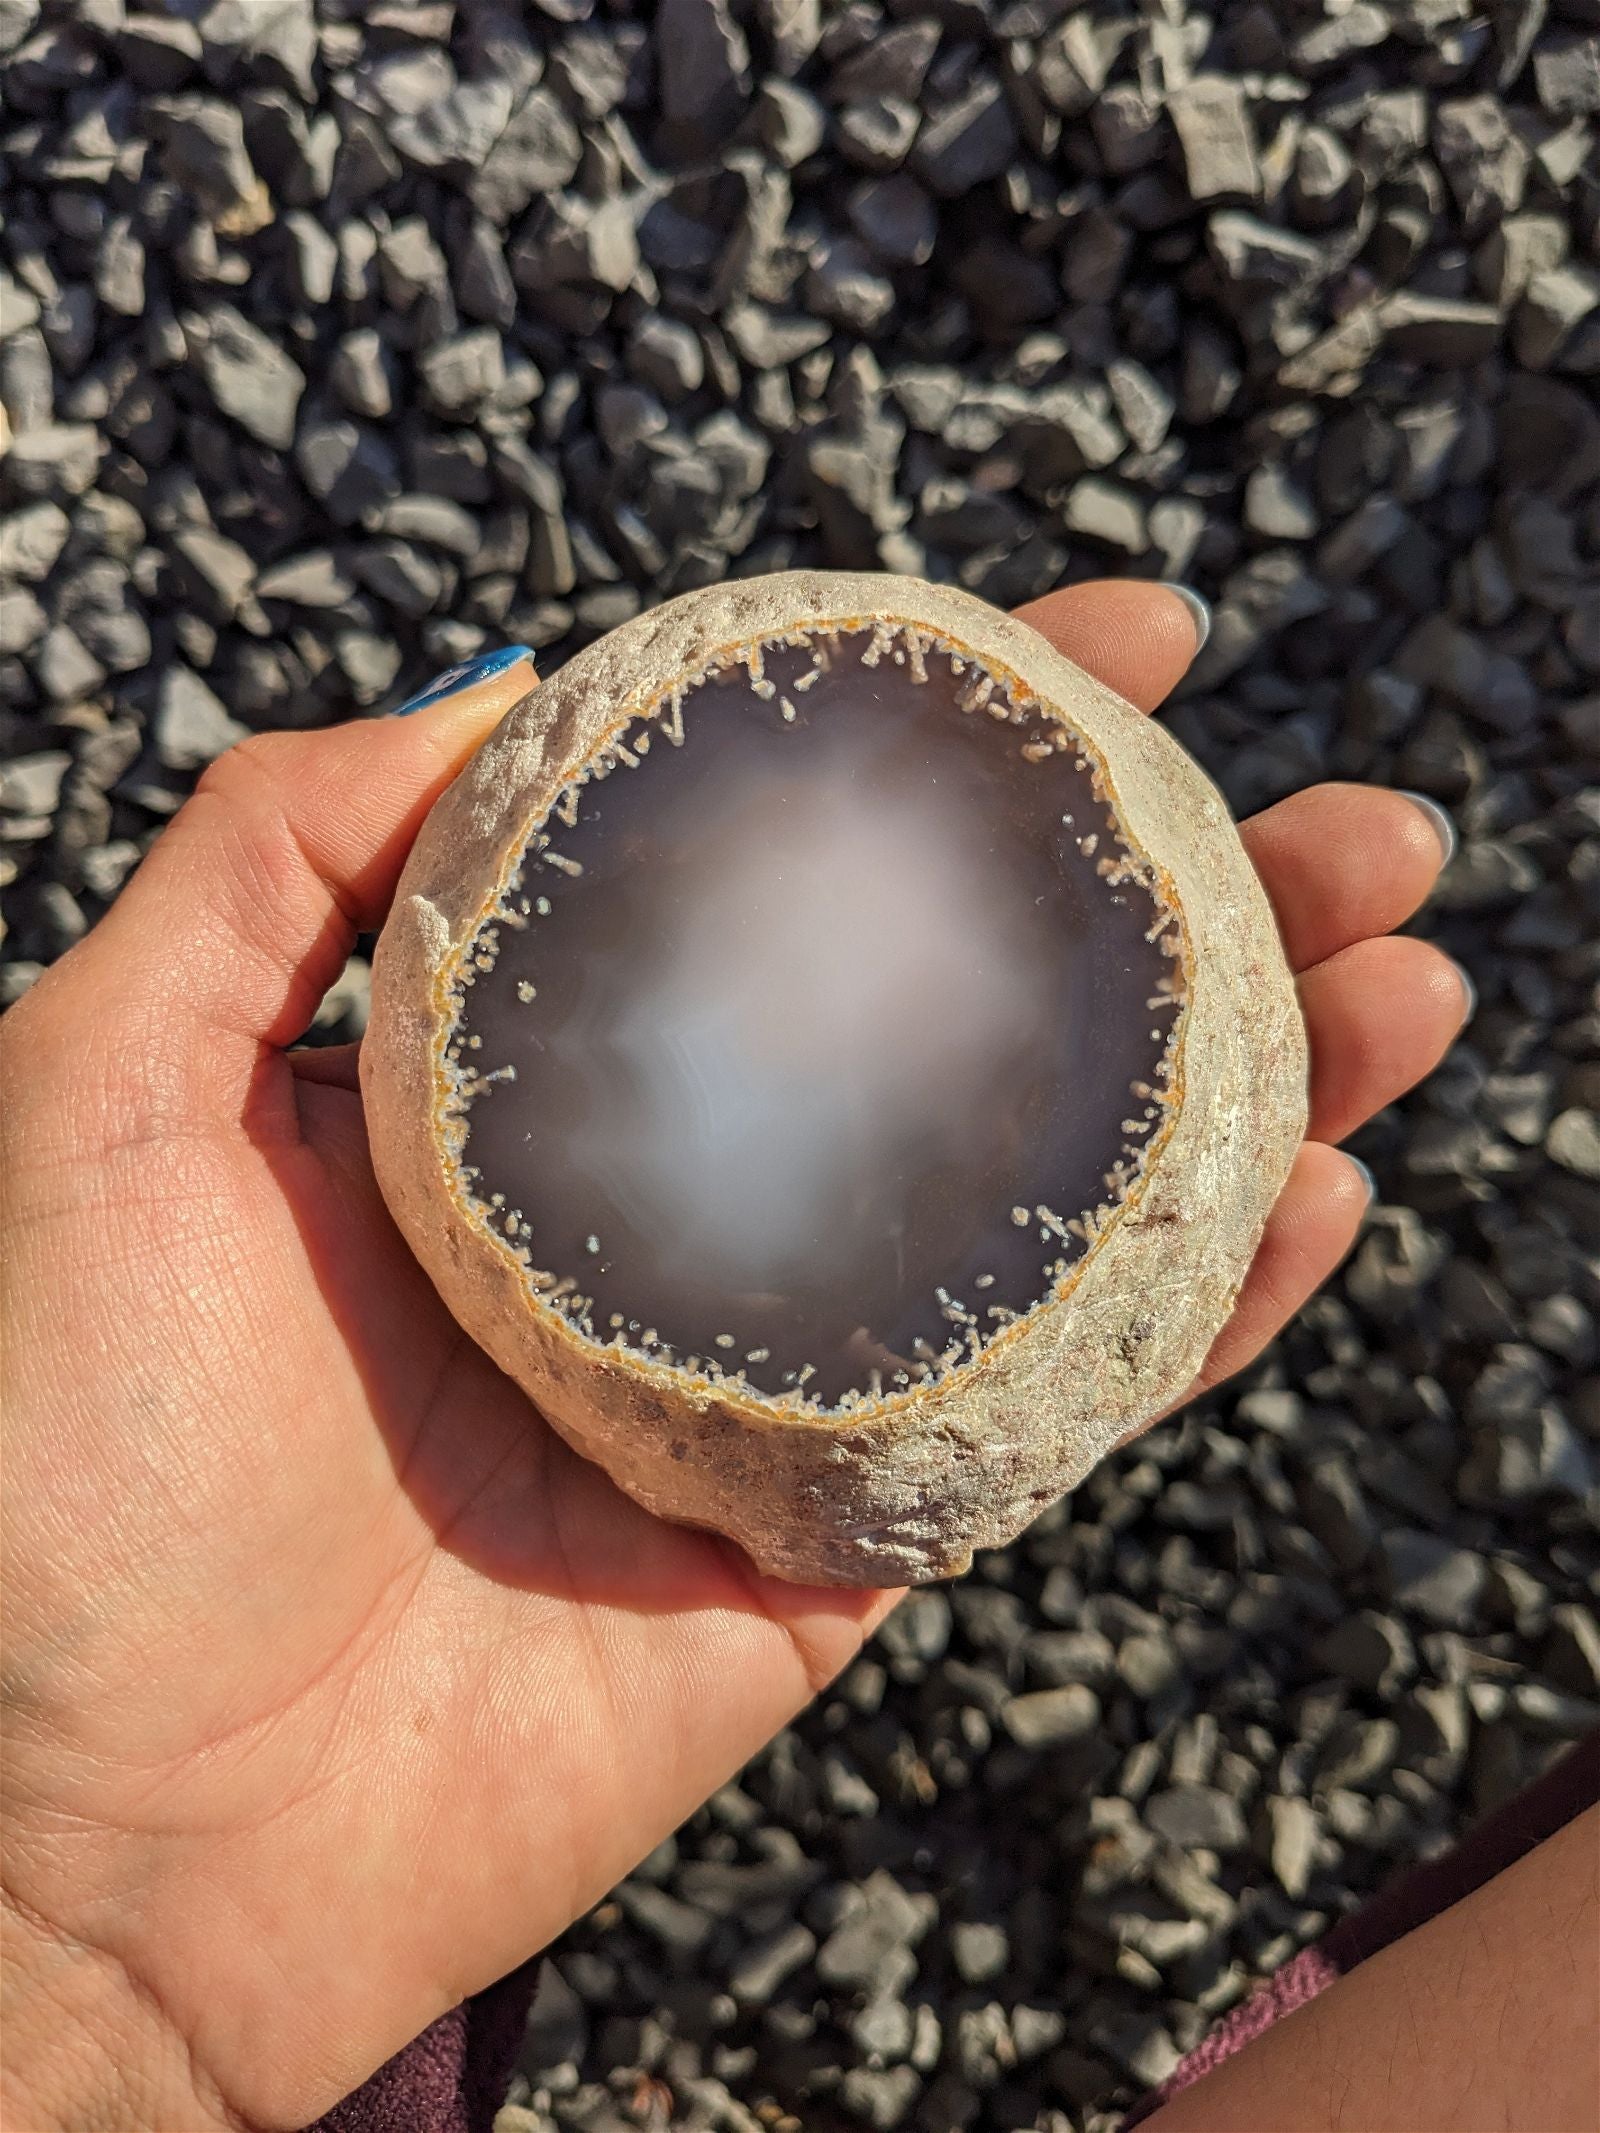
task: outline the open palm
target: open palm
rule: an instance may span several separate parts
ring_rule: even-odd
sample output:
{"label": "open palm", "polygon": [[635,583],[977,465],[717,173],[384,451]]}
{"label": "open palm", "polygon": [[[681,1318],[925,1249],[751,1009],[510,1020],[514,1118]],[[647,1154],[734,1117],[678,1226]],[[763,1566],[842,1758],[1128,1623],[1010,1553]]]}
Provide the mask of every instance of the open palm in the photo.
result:
{"label": "open palm", "polygon": [[[323,2111],[441,2010],[506,1971],[559,1931],[792,1715],[844,1663],[891,1596],[817,1591],[760,1578],[731,1544],[661,1524],[623,1497],[544,1427],[525,1399],[459,1332],[388,1221],[367,1158],[352,1056],[286,1050],[357,932],[376,922],[432,797],[482,736],[482,717],[449,702],[402,721],[267,738],[222,757],[96,932],[43,979],[0,1030],[8,1099],[5,1208],[8,1354],[7,1921],[16,1936],[23,2084],[21,2124],[53,2124],[82,2106],[86,2083],[106,2106],[106,2123],[297,2127]],[[1442,856],[1426,816],[1397,794],[1325,786],[1259,816],[1247,832],[1297,968],[1314,1051],[1311,1132],[1207,1379],[1224,1376],[1254,1352],[1327,1273],[1353,1237],[1365,1197],[1358,1170],[1329,1145],[1434,1064],[1466,1006],[1455,969],[1416,941],[1385,937],[1425,896]],[[1194,648],[1181,602],[1155,586],[1084,587],[1037,604],[1027,616],[1081,663],[1147,709],[1174,684]],[[29,2036],[79,2024],[86,2041],[65,2063],[58,2049],[25,2063]]]}

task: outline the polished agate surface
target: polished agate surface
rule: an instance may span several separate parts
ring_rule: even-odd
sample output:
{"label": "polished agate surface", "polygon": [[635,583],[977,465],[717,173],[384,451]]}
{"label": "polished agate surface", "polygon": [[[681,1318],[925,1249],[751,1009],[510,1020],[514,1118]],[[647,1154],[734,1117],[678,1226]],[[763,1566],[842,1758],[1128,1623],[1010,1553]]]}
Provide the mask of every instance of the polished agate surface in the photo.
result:
{"label": "polished agate surface", "polygon": [[1182,931],[1152,864],[1125,841],[1099,768],[1074,733],[1014,680],[924,629],[869,622],[731,649],[693,675],[665,678],[661,698],[619,730],[539,825],[455,974],[455,1017],[442,1061],[460,1194],[521,1263],[544,1302],[596,1343],[787,1402],[834,1410],[925,1385],[976,1355],[1060,1286],[1137,1187],[1175,1113],[1185,986]]}

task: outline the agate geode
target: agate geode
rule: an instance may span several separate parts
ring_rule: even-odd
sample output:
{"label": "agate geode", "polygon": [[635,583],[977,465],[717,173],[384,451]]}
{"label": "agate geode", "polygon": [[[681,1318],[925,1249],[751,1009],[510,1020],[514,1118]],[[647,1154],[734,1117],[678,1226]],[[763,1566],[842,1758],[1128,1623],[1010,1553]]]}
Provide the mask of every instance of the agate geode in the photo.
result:
{"label": "agate geode", "polygon": [[593,645],[513,708],[423,825],[377,953],[362,1073],[377,1175],[398,1222],[456,1316],[567,1439],[655,1512],[730,1534],[763,1568],[791,1578],[874,1584],[947,1575],[1012,1534],[1115,1444],[1183,1394],[1226,1316],[1305,1127],[1304,1032],[1269,908],[1218,794],[1170,736],[1061,658],[1036,632],[965,595],[906,579],[796,573],[688,594]]}

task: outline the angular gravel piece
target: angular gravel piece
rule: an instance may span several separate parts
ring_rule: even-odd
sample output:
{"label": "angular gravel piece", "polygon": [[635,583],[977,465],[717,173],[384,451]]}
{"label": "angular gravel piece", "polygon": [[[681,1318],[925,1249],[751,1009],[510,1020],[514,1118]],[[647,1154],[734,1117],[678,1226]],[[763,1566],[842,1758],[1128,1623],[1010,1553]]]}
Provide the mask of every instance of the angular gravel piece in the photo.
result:
{"label": "angular gravel piece", "polygon": [[1247,98],[1243,85],[1225,76],[1197,76],[1168,96],[1167,107],[1182,150],[1187,191],[1193,201],[1207,201],[1224,197],[1252,197],[1259,191],[1261,181]]}

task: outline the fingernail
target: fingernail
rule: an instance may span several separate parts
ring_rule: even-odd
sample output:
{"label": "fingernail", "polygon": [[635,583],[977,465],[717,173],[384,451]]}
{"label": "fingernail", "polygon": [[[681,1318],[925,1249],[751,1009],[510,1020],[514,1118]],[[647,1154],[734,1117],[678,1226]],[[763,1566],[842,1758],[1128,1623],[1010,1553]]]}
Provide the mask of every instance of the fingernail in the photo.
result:
{"label": "fingernail", "polygon": [[1455,965],[1463,993],[1463,1010],[1459,1028],[1464,1029],[1475,1017],[1478,1006],[1478,992],[1475,982],[1467,970],[1458,961]]}
{"label": "fingernail", "polygon": [[424,689],[396,707],[393,716],[404,716],[428,707],[505,671],[523,659],[533,661],[534,653],[525,645],[512,645],[458,663],[442,672]]}
{"label": "fingernail", "polygon": [[1358,1174],[1365,1190],[1368,1204],[1371,1205],[1377,1198],[1377,1184],[1374,1174],[1368,1165],[1359,1158],[1345,1151],[1347,1160]]}
{"label": "fingernail", "polygon": [[1448,866],[1455,854],[1458,844],[1458,835],[1452,818],[1442,805],[1430,796],[1414,790],[1398,789],[1399,796],[1407,800],[1427,817],[1438,839],[1443,856],[1443,865]]}
{"label": "fingernail", "polygon": [[1158,581],[1169,591],[1182,601],[1190,612],[1196,635],[1195,654],[1199,653],[1208,640],[1212,625],[1212,613],[1210,605],[1203,595],[1188,585],[1175,581]]}

